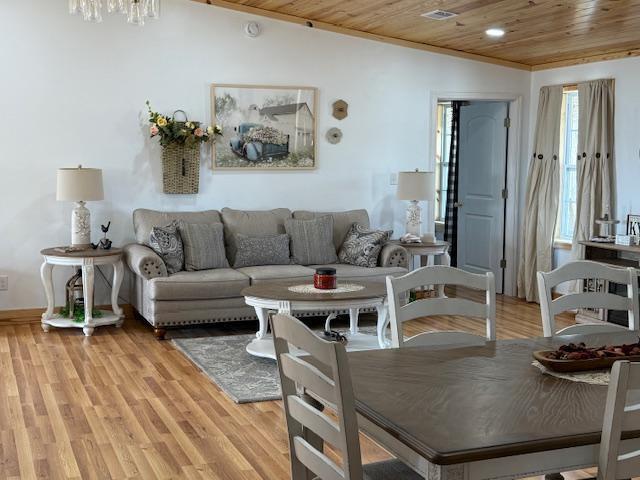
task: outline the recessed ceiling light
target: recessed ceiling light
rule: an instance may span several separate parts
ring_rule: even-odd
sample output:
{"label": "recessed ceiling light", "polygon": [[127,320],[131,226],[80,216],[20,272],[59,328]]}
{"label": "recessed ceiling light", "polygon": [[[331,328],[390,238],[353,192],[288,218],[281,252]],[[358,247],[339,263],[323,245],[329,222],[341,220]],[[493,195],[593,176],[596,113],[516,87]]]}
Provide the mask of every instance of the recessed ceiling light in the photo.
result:
{"label": "recessed ceiling light", "polygon": [[505,33],[506,32],[502,29],[496,28],[490,28],[485,31],[485,32],[488,36],[498,38],[498,37],[502,37]]}

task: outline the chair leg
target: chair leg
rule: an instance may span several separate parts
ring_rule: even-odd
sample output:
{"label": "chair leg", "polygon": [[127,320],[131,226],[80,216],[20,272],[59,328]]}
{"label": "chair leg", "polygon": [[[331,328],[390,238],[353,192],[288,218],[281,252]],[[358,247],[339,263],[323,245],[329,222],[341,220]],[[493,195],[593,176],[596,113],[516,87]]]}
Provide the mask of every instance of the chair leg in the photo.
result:
{"label": "chair leg", "polygon": [[155,327],[154,330],[154,336],[155,336],[157,340],[164,340],[165,338],[166,333],[166,329],[161,327]]}

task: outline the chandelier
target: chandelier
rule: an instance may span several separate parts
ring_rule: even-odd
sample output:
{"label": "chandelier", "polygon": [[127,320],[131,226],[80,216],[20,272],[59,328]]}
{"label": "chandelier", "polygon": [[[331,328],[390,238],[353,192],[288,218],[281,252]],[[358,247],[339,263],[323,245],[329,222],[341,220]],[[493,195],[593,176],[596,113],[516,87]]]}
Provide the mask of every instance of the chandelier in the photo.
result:
{"label": "chandelier", "polygon": [[146,18],[156,19],[159,18],[160,0],[69,0],[69,12],[73,15],[81,15],[87,21],[95,23],[102,23],[102,17],[103,3],[106,3],[106,8],[108,13],[120,13],[126,15],[128,23],[139,26],[143,26]]}

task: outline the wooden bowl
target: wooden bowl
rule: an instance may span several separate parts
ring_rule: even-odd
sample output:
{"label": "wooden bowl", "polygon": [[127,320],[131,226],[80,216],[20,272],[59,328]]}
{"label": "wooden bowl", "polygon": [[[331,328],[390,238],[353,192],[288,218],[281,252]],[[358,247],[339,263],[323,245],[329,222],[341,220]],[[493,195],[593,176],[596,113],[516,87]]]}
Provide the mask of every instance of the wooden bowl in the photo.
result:
{"label": "wooden bowl", "polygon": [[554,351],[548,350],[538,351],[533,352],[533,357],[540,363],[547,368],[554,371],[565,373],[607,369],[611,368],[614,362],[621,360],[627,360],[636,362],[640,361],[640,355],[599,358],[594,359],[576,360],[565,360],[548,358],[547,355]]}

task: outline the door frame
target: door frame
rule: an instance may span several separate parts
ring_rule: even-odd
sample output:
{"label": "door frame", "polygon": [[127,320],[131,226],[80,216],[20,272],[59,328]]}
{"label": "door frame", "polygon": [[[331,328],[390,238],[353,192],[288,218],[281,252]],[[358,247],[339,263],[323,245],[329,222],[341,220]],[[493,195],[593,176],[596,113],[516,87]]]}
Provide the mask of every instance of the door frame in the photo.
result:
{"label": "door frame", "polygon": [[[460,92],[432,91],[430,97],[430,136],[429,143],[428,170],[435,171],[435,164],[437,129],[437,108],[438,102],[453,101],[494,101],[509,102],[509,110],[510,126],[508,130],[507,167],[506,185],[508,192],[506,204],[504,231],[505,253],[506,267],[504,272],[503,293],[509,296],[515,296],[517,291],[517,265],[518,239],[519,172],[522,143],[522,134],[523,96],[512,93]],[[433,208],[428,211],[429,225],[435,222]]]}

